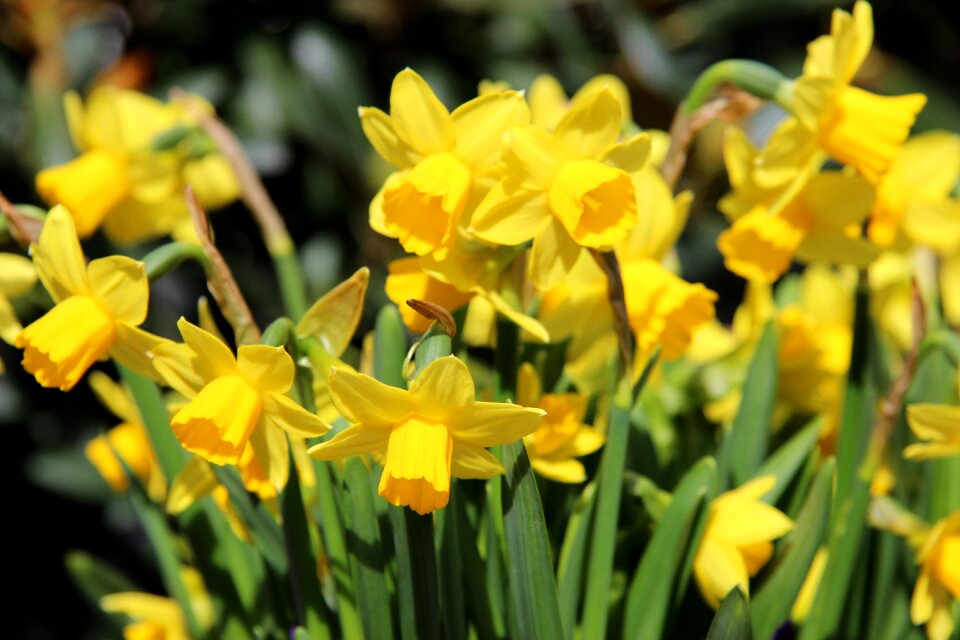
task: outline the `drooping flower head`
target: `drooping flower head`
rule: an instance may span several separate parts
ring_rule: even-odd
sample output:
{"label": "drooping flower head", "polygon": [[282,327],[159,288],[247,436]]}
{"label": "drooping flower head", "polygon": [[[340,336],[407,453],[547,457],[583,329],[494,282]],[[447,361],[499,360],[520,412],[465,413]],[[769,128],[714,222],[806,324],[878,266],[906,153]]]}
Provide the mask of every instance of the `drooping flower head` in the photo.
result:
{"label": "drooping flower head", "polygon": [[715,609],[731,589],[738,586],[745,595],[749,595],[749,579],[765,565],[773,553],[772,541],[788,533],[795,526],[790,519],[776,508],[761,501],[762,497],[773,488],[776,480],[775,476],[763,476],[718,496],[710,505],[707,523],[694,562],[694,576],[699,589],[707,602]]}
{"label": "drooping flower head", "polygon": [[571,106],[551,132],[535,125],[516,127],[508,132],[502,157],[504,175],[477,208],[470,222],[470,229],[480,239],[500,245],[515,246],[533,240],[528,271],[535,284],[542,289],[550,288],[572,269],[583,248],[609,250],[624,239],[637,222],[637,195],[631,174],[638,174],[646,167],[650,150],[650,137],[642,132],[618,144],[622,119],[620,103],[610,89],[600,88],[585,95]]}
{"label": "drooping flower head", "polygon": [[21,331],[15,339],[15,345],[23,350],[23,366],[42,386],[70,391],[94,362],[107,356],[142,374],[153,378],[157,375],[146,354],[153,348],[168,341],[136,328],[147,318],[149,287],[143,263],[124,256],[113,256],[94,260],[85,266],[73,219],[64,207],[57,206],[50,211],[32,254],[39,278],[56,304],[50,311]]}
{"label": "drooping flower head", "polygon": [[382,454],[383,470],[378,493],[393,505],[409,507],[422,515],[446,506],[449,499],[451,477],[468,478],[489,478],[504,472],[502,465],[485,447],[512,442],[534,431],[544,416],[543,410],[510,404],[475,401],[473,380],[465,364],[451,355],[435,360],[420,372],[408,391],[383,384],[370,377],[347,370],[335,370],[330,376],[329,391],[339,411],[353,424],[328,441],[310,448],[309,452],[315,459],[330,460],[376,452]]}
{"label": "drooping flower head", "polygon": [[216,464],[240,465],[248,455],[254,459],[259,470],[275,490],[285,485],[289,471],[289,450],[285,432],[298,437],[318,436],[329,430],[329,426],[294,402],[287,394],[293,383],[295,370],[293,361],[283,348],[263,345],[244,345],[239,348],[236,359],[225,343],[182,318],[177,324],[185,343],[164,345],[153,351],[155,366],[166,383],[191,400],[171,418],[171,427],[184,448]]}
{"label": "drooping flower head", "polygon": [[[104,86],[93,91],[85,103],[73,91],[65,96],[65,107],[73,141],[81,155],[71,162],[39,171],[36,180],[37,191],[48,204],[63,204],[75,218],[79,235],[86,238],[101,226],[114,242],[129,244],[170,233],[179,239],[193,239],[195,234],[184,196],[185,185],[190,184],[205,209],[220,208],[236,199],[239,193],[239,184],[227,160],[213,148],[209,140],[194,130],[178,143],[157,145],[162,136],[189,130],[196,124],[180,104],[161,102],[143,93]],[[201,110],[212,111],[212,107],[196,95],[187,97]]]}
{"label": "drooping flower head", "polygon": [[420,76],[410,69],[405,69],[395,76],[390,97],[390,115],[372,107],[361,108],[359,112],[364,133],[379,154],[398,170],[386,180],[370,207],[370,225],[377,233],[398,239],[405,250],[420,256],[431,254],[441,260],[454,242],[462,216],[472,198],[480,198],[489,187],[499,159],[501,134],[509,128],[529,121],[529,110],[520,92],[504,91],[481,96],[462,105],[450,113]]}

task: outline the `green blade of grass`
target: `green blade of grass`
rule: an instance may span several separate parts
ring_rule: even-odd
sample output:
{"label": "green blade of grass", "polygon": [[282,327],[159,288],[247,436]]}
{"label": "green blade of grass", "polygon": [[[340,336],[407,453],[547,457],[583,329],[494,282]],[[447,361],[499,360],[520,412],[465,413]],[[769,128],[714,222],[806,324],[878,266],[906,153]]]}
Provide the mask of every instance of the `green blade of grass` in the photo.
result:
{"label": "green blade of grass", "polygon": [[818,416],[795,434],[764,462],[756,473],[757,477],[772,475],[776,477],[776,484],[762,499],[770,504],[776,504],[798,471],[805,463],[818,439],[825,420],[825,416]]}
{"label": "green blade of grass", "polygon": [[593,514],[595,509],[596,483],[590,483],[583,490],[570,516],[562,544],[558,566],[559,602],[563,625],[569,639],[572,633],[578,613],[583,585],[583,579],[590,537],[590,527],[593,521]]}
{"label": "green blade of grass", "polygon": [[722,600],[709,629],[706,640],[750,640],[751,636],[750,618],[751,606],[747,601],[739,587],[734,587]]}

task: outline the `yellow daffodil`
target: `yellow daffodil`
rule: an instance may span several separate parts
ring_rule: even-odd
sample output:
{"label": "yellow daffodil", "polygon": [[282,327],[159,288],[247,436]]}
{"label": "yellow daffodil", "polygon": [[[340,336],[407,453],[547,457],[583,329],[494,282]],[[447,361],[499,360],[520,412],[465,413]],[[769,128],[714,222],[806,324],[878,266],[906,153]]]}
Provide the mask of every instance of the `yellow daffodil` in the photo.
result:
{"label": "yellow daffodil", "polygon": [[701,593],[709,604],[715,609],[731,589],[738,586],[745,595],[749,595],[749,578],[754,575],[767,563],[773,552],[772,541],[791,531],[794,525],[788,517],[776,508],[761,501],[762,497],[773,488],[776,480],[775,476],[764,476],[753,480],[738,488],[721,494],[710,504],[707,522],[694,562],[694,576]]}
{"label": "yellow daffodil", "polygon": [[877,187],[877,197],[872,209],[868,230],[872,242],[884,247],[903,245],[904,241],[933,248],[942,254],[949,255],[960,252],[960,206],[949,197],[960,175],[960,136],[944,131],[933,131],[914,136],[905,143]]}
{"label": "yellow daffodil", "polygon": [[732,226],[718,237],[718,246],[729,270],[747,279],[771,283],[785,273],[794,259],[864,266],[878,256],[880,250],[860,237],[860,229],[874,201],[874,189],[858,175],[837,171],[808,174],[784,187],[768,188],[758,182],[755,168],[759,154],[740,129],[730,128],[725,139],[724,158],[733,191],[720,201],[720,208],[732,222]]}
{"label": "yellow daffodil", "polygon": [[[30,259],[19,255],[7,253],[0,253],[0,339],[9,344],[14,344],[16,337],[22,329],[10,300],[26,293],[33,287],[37,279],[36,271]],[[0,360],[0,374],[4,371],[2,360]]]}
{"label": "yellow daffodil", "polygon": [[93,372],[89,378],[89,383],[99,401],[123,422],[88,442],[85,447],[86,456],[115,492],[125,492],[129,486],[129,479],[123,465],[127,466],[146,488],[149,495],[156,500],[162,500],[166,487],[166,482],[155,456],[153,448],[136,405],[128,390],[101,372]]}
{"label": "yellow daffodil", "polygon": [[[132,621],[123,630],[124,640],[190,640],[191,637],[181,608],[178,602],[171,598],[147,593],[133,592],[120,592],[104,596],[100,601],[100,607],[107,613],[127,615]],[[214,618],[213,604],[205,589],[201,575],[193,568],[182,568],[181,573],[190,598],[190,603],[199,625],[205,629],[210,627]]]}
{"label": "yellow daffodil", "polygon": [[419,514],[426,514],[445,506],[449,499],[451,476],[462,478],[489,478],[504,472],[502,465],[484,448],[517,440],[534,431],[541,424],[543,410],[504,403],[476,402],[474,384],[466,365],[452,356],[436,359],[420,372],[408,391],[385,385],[367,376],[346,370],[334,370],[329,381],[330,393],[341,414],[354,424],[327,442],[312,447],[309,452],[315,459],[328,460],[369,453],[379,453],[385,461],[378,492],[391,504],[410,507]]}
{"label": "yellow daffodil", "polygon": [[871,184],[877,184],[889,169],[926,99],[921,93],[892,97],[876,95],[850,84],[869,52],[873,38],[872,9],[867,2],[860,0],[854,6],[852,14],[834,9],[830,35],[823,36],[810,43],[802,76],[783,89],[782,100],[797,118],[789,118],[775,134],[763,157],[766,174],[787,173],[805,164],[807,159],[821,150],[838,161],[854,168]]}
{"label": "yellow daffodil", "polygon": [[594,77],[584,84],[580,88],[569,100],[562,86],[553,75],[544,74],[535,78],[531,84],[527,97],[530,106],[532,123],[551,131],[555,128],[572,105],[593,92],[607,89],[612,92],[620,106],[622,129],[632,122],[632,114],[630,94],[625,84],[617,77],[606,73]]}
{"label": "yellow daffodil", "polygon": [[528,269],[530,277],[540,289],[549,289],[572,269],[583,247],[607,251],[626,238],[637,221],[637,195],[631,174],[640,173],[646,166],[650,150],[650,136],[642,133],[617,144],[622,116],[620,102],[607,87],[586,94],[567,111],[551,133],[535,125],[516,127],[507,133],[503,154],[504,176],[477,207],[470,222],[470,230],[480,239],[500,245],[517,246],[533,240]]}
{"label": "yellow daffodil", "polygon": [[286,395],[293,383],[295,369],[293,361],[283,348],[260,345],[240,346],[236,359],[226,344],[182,318],[177,324],[185,343],[164,345],[153,351],[155,366],[168,385],[192,400],[172,417],[171,426],[184,448],[216,464],[240,465],[247,459],[257,463],[249,472],[262,475],[275,491],[285,485],[289,471],[289,451],[285,431],[299,437],[312,437],[324,434],[330,428],[316,416],[306,411]]}
{"label": "yellow daffodil", "polygon": [[[176,477],[171,485],[169,494],[166,500],[166,512],[171,515],[178,515],[202,498],[210,496],[224,515],[237,538],[246,541],[252,540],[251,534],[230,499],[228,489],[219,483],[209,463],[200,456],[193,456]],[[261,500],[267,500],[276,496],[276,490],[268,495],[260,495]]]}
{"label": "yellow daffodil", "polygon": [[157,377],[147,354],[151,349],[168,341],[136,328],[147,318],[149,287],[143,263],[124,256],[113,256],[94,260],[85,266],[73,219],[63,207],[57,206],[50,211],[36,245],[32,247],[33,259],[40,279],[56,304],[50,311],[21,331],[15,339],[15,345],[24,350],[23,366],[43,386],[69,391],[96,360],[108,356],[143,375]]}
{"label": "yellow daffodil", "polygon": [[904,456],[909,459],[924,460],[960,455],[960,407],[942,404],[918,403],[907,406],[907,420],[913,433],[923,442],[910,445],[904,451]]}
{"label": "yellow daffodil", "polygon": [[405,69],[395,76],[390,97],[390,115],[371,107],[360,108],[359,114],[364,133],[377,152],[397,169],[386,181],[370,206],[370,225],[377,233],[398,239],[406,251],[419,255],[432,254],[442,260],[455,238],[464,212],[470,210],[492,183],[500,152],[500,137],[508,128],[529,122],[529,110],[521,93],[506,91],[481,96],[462,105],[450,114],[424,80],[411,69]]}
{"label": "yellow daffodil", "polygon": [[801,624],[807,619],[825,570],[828,557],[827,547],[820,547],[815,554],[801,587],[791,608],[790,617],[795,624]]}
{"label": "yellow daffodil", "polygon": [[[93,91],[84,105],[80,97],[71,91],[64,99],[73,142],[82,155],[69,163],[41,170],[36,179],[37,192],[50,204],[63,204],[75,218],[79,235],[86,238],[102,225],[108,236],[116,242],[126,244],[172,233],[178,240],[195,238],[193,226],[184,198],[185,185],[190,184],[205,208],[222,207],[237,198],[239,185],[230,165],[218,152],[207,149],[198,154],[197,146],[209,146],[209,141],[197,134],[168,149],[154,149],[158,136],[179,128],[196,125],[180,105],[163,103],[149,96],[133,91],[104,87]],[[200,98],[191,95],[189,99],[203,109],[212,111],[212,107]]]}
{"label": "yellow daffodil", "polygon": [[529,363],[524,363],[519,372],[517,399],[520,404],[538,407],[546,412],[542,423],[532,434],[525,436],[524,441],[532,468],[540,475],[552,480],[565,483],[579,483],[586,480],[586,472],[582,463],[574,458],[596,452],[605,442],[603,434],[583,422],[588,400],[586,396],[574,393],[554,394],[542,394],[540,382],[537,372]]}

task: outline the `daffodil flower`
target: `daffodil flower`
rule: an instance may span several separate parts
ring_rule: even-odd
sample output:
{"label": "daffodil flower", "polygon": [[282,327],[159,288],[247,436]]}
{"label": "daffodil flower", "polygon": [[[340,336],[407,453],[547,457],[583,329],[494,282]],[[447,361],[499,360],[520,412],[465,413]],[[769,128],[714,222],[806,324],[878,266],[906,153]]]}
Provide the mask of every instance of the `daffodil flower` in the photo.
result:
{"label": "daffodil flower", "polygon": [[839,9],[834,10],[830,35],[821,37],[810,43],[802,76],[784,89],[782,98],[796,117],[787,120],[774,135],[763,156],[763,170],[771,180],[792,174],[813,155],[824,152],[840,162],[853,167],[871,184],[877,184],[888,170],[908,134],[917,114],[926,103],[926,97],[920,94],[890,97],[873,94],[850,84],[870,50],[873,38],[872,8],[867,2],[860,0],[854,5],[852,15]]}
{"label": "daffodil flower", "polygon": [[[195,125],[180,105],[163,103],[145,94],[106,86],[92,92],[85,104],[73,91],[65,96],[65,105],[72,138],[81,155],[70,163],[44,169],[36,177],[36,190],[48,204],[63,204],[74,217],[80,237],[87,237],[102,226],[109,237],[117,243],[128,244],[171,233],[178,239],[192,239],[196,236],[184,198],[185,185],[190,184],[205,208],[219,208],[233,201],[239,195],[239,185],[231,167],[223,156],[214,151],[195,158],[187,140],[181,147],[164,150],[152,148],[156,138],[174,128]],[[191,100],[207,111],[213,108],[199,97],[191,96]]]}
{"label": "daffodil flower", "polygon": [[[119,592],[103,596],[100,601],[100,608],[107,613],[126,615],[131,621],[123,630],[125,640],[190,640],[191,636],[179,603],[171,598],[148,593],[136,592]],[[190,604],[200,626],[205,629],[209,628],[214,621],[215,614],[211,600],[204,586],[202,576],[194,569],[185,566],[180,572],[190,599]]]}
{"label": "daffodil flower", "polygon": [[650,136],[642,133],[618,144],[622,114],[620,104],[611,90],[604,88],[587,94],[567,111],[551,133],[535,125],[516,127],[507,133],[503,154],[504,178],[494,186],[474,212],[470,222],[470,230],[480,239],[500,245],[515,246],[533,240],[528,272],[539,289],[550,288],[572,269],[583,248],[609,250],[624,239],[637,222],[637,195],[631,174],[638,173],[646,166],[650,149]]}
{"label": "daffodil flower", "polygon": [[[30,259],[19,255],[7,253],[0,253],[0,339],[9,344],[14,344],[16,337],[22,329],[10,299],[20,296],[28,292],[34,285],[37,279],[36,270]],[[4,371],[2,360],[0,362],[0,374]]]}
{"label": "daffodil flower", "polygon": [[155,347],[169,341],[136,328],[147,318],[149,287],[143,263],[124,256],[113,256],[94,260],[85,266],[73,219],[64,207],[56,206],[49,212],[37,244],[30,248],[39,278],[56,304],[50,311],[21,331],[15,339],[15,345],[23,350],[23,366],[43,386],[69,391],[97,359],[108,356],[139,373],[156,378],[156,373],[146,353]]}
{"label": "daffodil flower", "polygon": [[721,600],[735,587],[739,587],[745,596],[749,594],[749,581],[769,560],[773,552],[772,541],[793,530],[794,523],[778,509],[761,501],[762,497],[772,489],[776,481],[775,476],[763,476],[718,496],[710,505],[705,530],[695,557],[693,568],[695,580],[704,598],[713,608],[717,608]]}
{"label": "daffodil flower", "polygon": [[960,407],[929,403],[918,403],[907,406],[907,420],[912,432],[923,441],[909,446],[903,452],[906,459],[926,460],[960,455]]}
{"label": "daffodil flower", "polygon": [[239,348],[236,359],[225,343],[182,318],[177,324],[185,343],[164,345],[153,351],[155,366],[168,385],[192,400],[171,418],[171,427],[184,448],[215,464],[240,465],[246,455],[252,456],[266,479],[275,490],[284,486],[289,475],[289,450],[285,431],[299,437],[319,436],[329,430],[329,426],[286,396],[293,383],[295,370],[293,361],[283,348],[263,345],[244,345]]}
{"label": "daffodil flower", "polygon": [[488,189],[499,158],[501,134],[513,126],[529,122],[529,110],[520,92],[506,91],[481,96],[462,105],[450,113],[420,76],[410,69],[405,69],[395,77],[391,91],[389,115],[376,108],[366,107],[359,110],[363,131],[378,153],[398,170],[389,176],[370,206],[370,225],[377,233],[398,239],[405,250],[420,256],[431,254],[442,260],[452,244],[469,201],[479,198]]}
{"label": "daffodil flower", "polygon": [[869,215],[874,199],[874,189],[858,175],[840,171],[810,172],[785,187],[764,188],[754,168],[760,155],[740,129],[732,128],[727,131],[724,147],[724,157],[733,191],[720,201],[720,208],[734,224],[719,235],[717,243],[729,270],[749,280],[772,283],[785,273],[794,259],[866,266],[880,254],[879,248],[860,236],[862,223]]}
{"label": "daffodil flower", "polygon": [[587,407],[588,397],[575,393],[553,394],[542,394],[539,377],[532,365],[525,363],[521,367],[518,380],[517,399],[521,405],[537,406],[546,412],[542,423],[532,434],[525,436],[524,441],[532,468],[543,477],[562,483],[578,483],[586,481],[586,472],[582,463],[574,458],[588,455],[596,451],[604,444],[605,439],[602,433],[583,422]]}
{"label": "daffodil flower", "polygon": [[541,422],[545,411],[510,404],[475,401],[473,381],[465,364],[451,355],[435,360],[420,372],[408,391],[386,385],[370,377],[347,370],[334,370],[330,377],[329,390],[338,410],[353,424],[329,441],[312,447],[308,453],[318,460],[330,460],[370,453],[382,453],[383,467],[378,493],[393,505],[410,507],[422,516],[448,504],[451,478],[489,478],[505,472],[503,466],[485,447],[512,442],[534,431]]}
{"label": "daffodil flower", "polygon": [[86,456],[115,492],[125,492],[129,486],[129,480],[124,465],[135,475],[146,488],[149,495],[156,500],[162,499],[166,489],[166,481],[158,463],[151,443],[134,400],[126,388],[112,380],[103,372],[93,372],[89,378],[89,384],[100,402],[123,421],[105,433],[94,438],[85,445],[84,451]]}

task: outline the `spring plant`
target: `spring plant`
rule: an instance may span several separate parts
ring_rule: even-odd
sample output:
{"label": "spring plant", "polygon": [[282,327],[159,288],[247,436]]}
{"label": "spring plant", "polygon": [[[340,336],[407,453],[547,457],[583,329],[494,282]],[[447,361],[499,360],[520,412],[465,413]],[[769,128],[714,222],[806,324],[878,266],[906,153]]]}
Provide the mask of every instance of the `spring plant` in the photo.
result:
{"label": "spring plant", "polygon": [[[165,591],[150,594],[92,555],[72,555],[68,570],[127,639],[395,638],[720,638],[953,637],[960,609],[960,410],[957,399],[960,244],[960,136],[943,130],[910,136],[924,95],[881,96],[856,84],[873,39],[872,7],[863,0],[834,13],[829,32],[810,43],[801,74],[793,78],[757,61],[725,60],[707,68],[690,89],[668,133],[634,122],[628,87],[615,76],[598,76],[569,97],[554,77],[540,76],[526,92],[487,81],[467,103],[447,106],[413,68],[395,74],[387,108],[360,106],[359,123],[374,152],[390,166],[369,205],[369,227],[396,248],[383,288],[389,299],[365,336],[360,331],[371,271],[363,268],[316,300],[308,299],[294,240],[240,144],[206,101],[178,90],[166,102],[129,90],[105,87],[63,99],[79,156],[36,174],[36,191],[50,211],[3,201],[2,230],[18,247],[0,255],[0,337],[21,351],[22,366],[42,387],[95,395],[121,421],[85,445],[88,462],[134,508]],[[721,149],[730,191],[714,204],[730,222],[716,241],[727,268],[747,283],[730,324],[717,321],[718,293],[685,277],[675,250],[697,193],[676,190],[693,139],[714,120],[726,122]],[[251,211],[272,260],[285,315],[265,322],[243,295],[251,286],[218,250],[207,211],[239,199]],[[191,262],[199,266],[215,304],[203,300],[173,328],[149,324],[152,285]],[[783,112],[767,138],[751,139],[739,124],[769,102]],[[12,303],[39,284],[51,305],[22,327]]]}

